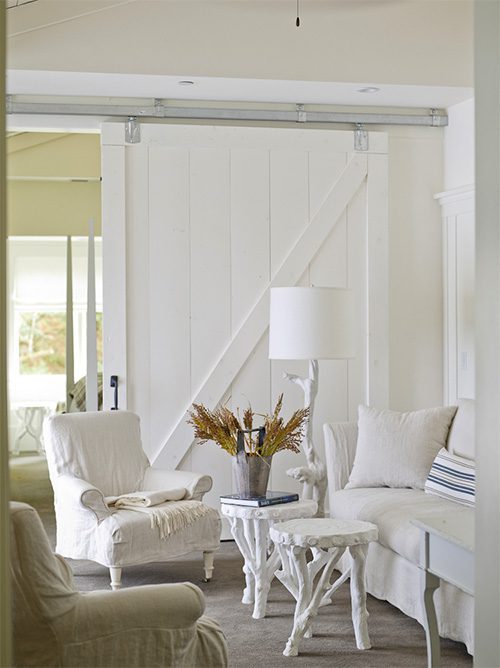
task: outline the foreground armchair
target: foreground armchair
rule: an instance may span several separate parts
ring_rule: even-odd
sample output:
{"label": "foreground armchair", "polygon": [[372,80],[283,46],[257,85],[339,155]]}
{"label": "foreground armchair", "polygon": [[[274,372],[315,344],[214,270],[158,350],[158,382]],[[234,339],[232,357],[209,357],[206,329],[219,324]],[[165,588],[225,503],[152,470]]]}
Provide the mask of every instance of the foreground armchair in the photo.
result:
{"label": "foreground armchair", "polygon": [[14,652],[14,665],[18,668],[28,667],[63,666],[122,668],[152,666],[176,666],[190,668],[194,666],[227,666],[227,647],[222,631],[217,623],[203,616],[204,598],[199,588],[190,583],[167,584],[133,587],[118,592],[102,591],[80,594],[74,589],[72,572],[63,558],[53,554],[49,542],[37,513],[27,504],[12,502],[10,511],[11,523],[11,566]]}
{"label": "foreground armchair", "polygon": [[[219,512],[201,503],[203,496],[213,486],[210,476],[184,471],[165,471],[151,467],[141,444],[139,416],[127,411],[111,411],[54,415],[44,422],[44,435],[50,478],[54,490],[57,533],[56,551],[64,557],[76,559],[89,559],[110,568],[112,589],[120,588],[122,566],[171,560],[198,550],[204,554],[205,580],[211,580],[213,568],[213,552],[219,547],[221,526]],[[176,498],[183,497],[175,521],[175,530],[165,530],[154,525],[159,506],[136,509],[112,507],[110,500],[114,497],[142,491],[152,492],[168,490],[177,492]]]}

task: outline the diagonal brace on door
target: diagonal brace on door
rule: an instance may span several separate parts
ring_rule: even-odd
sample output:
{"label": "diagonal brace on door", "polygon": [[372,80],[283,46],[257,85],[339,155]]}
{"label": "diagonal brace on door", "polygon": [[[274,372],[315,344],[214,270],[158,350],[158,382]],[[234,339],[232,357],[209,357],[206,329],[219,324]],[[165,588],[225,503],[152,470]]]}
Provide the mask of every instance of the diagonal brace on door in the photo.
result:
{"label": "diagonal brace on door", "polygon": [[269,292],[272,287],[295,285],[334,228],[341,215],[366,178],[367,174],[367,156],[357,154],[352,157],[339,177],[332,186],[323,203],[288,254],[235,334],[222,353],[211,371],[195,393],[190,403],[177,421],[166,441],[153,458],[154,465],[169,468],[175,468],[193,444],[192,428],[187,424],[188,412],[192,403],[202,403],[212,410],[221,400],[257,345],[269,326]]}

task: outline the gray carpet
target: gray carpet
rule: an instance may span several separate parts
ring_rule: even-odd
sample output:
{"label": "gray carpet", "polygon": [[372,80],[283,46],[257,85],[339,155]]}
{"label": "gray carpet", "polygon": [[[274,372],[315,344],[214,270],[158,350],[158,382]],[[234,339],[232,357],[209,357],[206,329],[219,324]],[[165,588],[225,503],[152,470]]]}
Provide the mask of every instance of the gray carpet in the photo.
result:
{"label": "gray carpet", "polygon": [[[123,574],[123,586],[185,581],[193,581],[203,590],[206,600],[206,614],[218,621],[225,632],[229,647],[229,665],[233,668],[276,668],[284,666],[298,668],[334,667],[345,668],[398,668],[426,666],[426,648],[423,627],[387,603],[368,596],[369,626],[372,649],[363,652],[356,649],[350,615],[349,584],[345,584],[339,589],[332,605],[321,609],[313,626],[314,638],[302,640],[299,657],[285,658],[282,653],[292,626],[295,601],[283,586],[274,581],[269,595],[267,618],[255,621],[251,616],[252,607],[241,604],[243,582],[242,559],[233,542],[223,542],[216,558],[214,577],[211,583],[201,583],[202,571],[201,555],[192,555],[178,561],[125,568]],[[55,529],[51,491],[45,463],[40,457],[13,457],[11,464],[11,498],[29,503],[38,510],[50,539],[54,543]],[[77,588],[82,591],[109,588],[108,571],[99,565],[84,561],[71,561]],[[442,639],[441,643],[443,668],[463,668],[472,666],[472,658],[467,653],[463,644]]]}

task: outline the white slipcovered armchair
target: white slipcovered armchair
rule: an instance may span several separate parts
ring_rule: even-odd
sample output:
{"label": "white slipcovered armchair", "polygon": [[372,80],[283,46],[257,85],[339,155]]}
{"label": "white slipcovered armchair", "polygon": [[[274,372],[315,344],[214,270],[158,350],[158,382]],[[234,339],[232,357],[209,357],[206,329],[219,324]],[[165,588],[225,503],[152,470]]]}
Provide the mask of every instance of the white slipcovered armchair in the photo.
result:
{"label": "white slipcovered armchair", "polygon": [[99,591],[82,594],[74,589],[72,571],[63,558],[53,554],[39,517],[33,508],[23,503],[12,502],[10,511],[11,527],[11,566],[14,664],[17,668],[32,667],[77,666],[81,668],[133,668],[171,666],[190,668],[194,666],[227,667],[227,647],[222,631],[216,622],[203,616],[204,598],[199,588],[190,583],[160,584],[129,588],[119,592]]}
{"label": "white slipcovered armchair", "polygon": [[135,564],[167,561],[198,550],[203,552],[206,581],[211,579],[213,568],[213,553],[219,547],[221,524],[218,512],[204,504],[184,504],[198,507],[204,514],[189,525],[162,538],[158,528],[152,526],[149,508],[138,510],[110,507],[104,499],[140,491],[157,491],[185,488],[185,499],[199,502],[212,485],[210,476],[184,471],[167,471],[152,467],[141,445],[139,416],[129,411],[107,411],[53,415],[44,422],[44,436],[50,479],[54,490],[57,533],[56,551],[64,557],[94,561],[110,568],[112,590],[120,588],[122,567]]}

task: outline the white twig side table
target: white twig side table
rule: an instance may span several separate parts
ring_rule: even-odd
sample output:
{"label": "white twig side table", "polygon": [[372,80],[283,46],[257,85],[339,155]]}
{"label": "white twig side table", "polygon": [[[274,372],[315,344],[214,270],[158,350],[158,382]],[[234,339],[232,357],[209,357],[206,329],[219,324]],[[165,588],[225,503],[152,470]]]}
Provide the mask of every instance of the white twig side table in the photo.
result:
{"label": "white twig side table", "polygon": [[269,548],[273,547],[269,537],[269,528],[276,522],[280,522],[294,518],[311,518],[317,513],[317,503],[313,500],[308,500],[260,507],[255,507],[226,504],[221,504],[221,514],[229,519],[233,537],[244,560],[243,570],[246,584],[243,593],[242,604],[254,604],[253,618],[260,619],[265,618],[267,598],[271,582],[280,562],[280,555],[277,549],[273,549],[269,555]]}
{"label": "white twig side table", "polygon": [[[353,626],[358,649],[369,649],[371,645],[368,633],[365,582],[365,566],[368,544],[378,538],[378,528],[374,524],[367,522],[317,518],[286,521],[271,528],[270,534],[280,553],[283,569],[277,576],[289,590],[297,601],[295,611],[293,628],[283,653],[286,656],[297,656],[300,641],[304,636],[311,637],[311,621],[317,614],[319,606],[329,602],[333,593],[345,577],[331,585],[330,581],[333,569],[344,552],[348,548],[352,558],[350,581]],[[314,559],[307,561],[306,556],[307,550],[311,550]]]}

